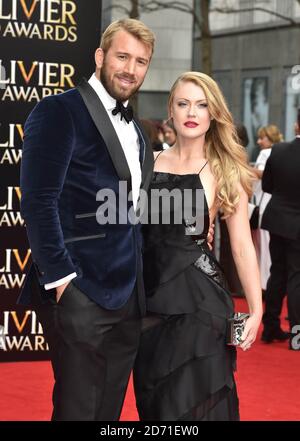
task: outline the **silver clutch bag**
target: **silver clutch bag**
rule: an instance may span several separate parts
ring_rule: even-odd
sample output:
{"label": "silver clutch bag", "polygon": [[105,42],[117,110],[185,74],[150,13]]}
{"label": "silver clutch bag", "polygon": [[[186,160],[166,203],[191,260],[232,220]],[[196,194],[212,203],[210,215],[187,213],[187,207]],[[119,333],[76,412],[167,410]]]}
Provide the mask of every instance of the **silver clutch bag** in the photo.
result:
{"label": "silver clutch bag", "polygon": [[250,315],[247,313],[242,313],[238,312],[233,315],[233,317],[229,318],[227,322],[227,344],[237,346],[241,344],[242,342],[241,337],[244,331],[245,326],[246,322]]}

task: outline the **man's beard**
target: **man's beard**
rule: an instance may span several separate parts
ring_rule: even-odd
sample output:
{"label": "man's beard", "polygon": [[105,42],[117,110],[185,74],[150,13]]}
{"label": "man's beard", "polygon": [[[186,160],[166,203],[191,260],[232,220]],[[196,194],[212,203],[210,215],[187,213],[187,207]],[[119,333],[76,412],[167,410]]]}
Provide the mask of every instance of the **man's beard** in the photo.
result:
{"label": "man's beard", "polygon": [[[102,84],[105,88],[109,94],[111,96],[117,100],[124,101],[128,100],[131,96],[135,94],[135,92],[139,89],[140,85],[138,85],[132,89],[130,90],[122,91],[121,86],[120,88],[114,87],[114,85],[109,82],[107,73],[106,72],[105,64],[104,63],[100,71],[100,80]],[[121,76],[130,80],[134,79],[132,77],[127,75],[127,74],[120,73]]]}

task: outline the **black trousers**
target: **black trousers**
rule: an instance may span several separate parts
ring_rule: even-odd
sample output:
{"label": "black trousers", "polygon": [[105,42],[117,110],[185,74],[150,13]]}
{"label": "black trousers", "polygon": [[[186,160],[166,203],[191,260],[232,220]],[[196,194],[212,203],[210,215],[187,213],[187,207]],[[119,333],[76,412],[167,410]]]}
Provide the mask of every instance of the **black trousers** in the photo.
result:
{"label": "black trousers", "polygon": [[265,312],[263,318],[265,330],[270,331],[277,330],[280,326],[280,315],[284,296],[287,292],[288,308],[288,314],[291,328],[295,325],[300,325],[300,239],[296,240],[287,239],[270,233],[270,245],[269,245],[272,264],[271,263],[270,276],[267,285],[265,300]]}
{"label": "black trousers", "polygon": [[61,421],[115,421],[119,419],[131,371],[135,358],[139,342],[141,330],[141,318],[144,314],[144,303],[143,288],[138,285],[142,282],[140,277],[132,294],[126,304],[120,309],[113,311],[106,310],[92,301],[71,282],[67,287],[58,303],[54,297],[45,303],[41,303],[37,281],[34,281],[33,293],[36,312],[49,345],[55,381],[53,392],[53,409],[52,420]]}

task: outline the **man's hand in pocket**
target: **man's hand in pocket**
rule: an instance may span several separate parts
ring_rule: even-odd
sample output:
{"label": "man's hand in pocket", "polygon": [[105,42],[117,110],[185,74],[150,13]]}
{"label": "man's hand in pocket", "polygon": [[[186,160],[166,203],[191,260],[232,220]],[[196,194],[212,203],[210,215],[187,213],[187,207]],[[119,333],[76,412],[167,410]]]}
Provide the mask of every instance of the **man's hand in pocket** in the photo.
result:
{"label": "man's hand in pocket", "polygon": [[57,303],[58,303],[60,299],[64,292],[64,291],[69,284],[71,282],[69,281],[65,283],[64,284],[57,287],[56,288],[56,299]]}

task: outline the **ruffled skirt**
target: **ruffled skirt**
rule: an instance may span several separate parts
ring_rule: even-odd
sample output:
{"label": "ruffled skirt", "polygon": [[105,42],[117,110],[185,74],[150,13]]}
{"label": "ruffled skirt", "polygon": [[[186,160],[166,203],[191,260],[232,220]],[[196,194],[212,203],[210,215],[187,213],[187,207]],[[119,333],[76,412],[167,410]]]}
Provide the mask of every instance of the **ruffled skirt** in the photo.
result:
{"label": "ruffled skirt", "polygon": [[[226,317],[230,315],[231,299],[227,298],[228,292],[199,269],[192,265],[169,283],[164,286],[156,303],[157,311],[150,313],[144,320],[140,345],[134,368],[134,383],[138,413],[141,421],[234,421],[239,420],[238,400],[234,378],[236,348],[226,345]],[[160,301],[176,310],[183,296],[187,299],[184,302],[188,312],[176,314],[170,313],[158,313]],[[178,287],[187,290],[187,279],[189,283],[188,292],[182,292]],[[155,301],[152,297],[150,303],[154,309]],[[178,310],[185,309],[182,304]],[[164,299],[165,294],[169,300]]]}

